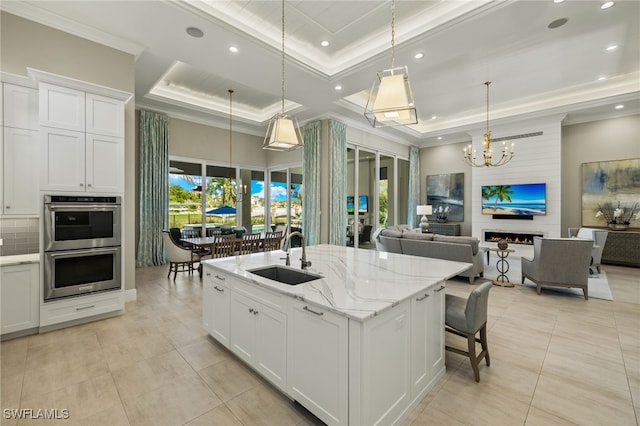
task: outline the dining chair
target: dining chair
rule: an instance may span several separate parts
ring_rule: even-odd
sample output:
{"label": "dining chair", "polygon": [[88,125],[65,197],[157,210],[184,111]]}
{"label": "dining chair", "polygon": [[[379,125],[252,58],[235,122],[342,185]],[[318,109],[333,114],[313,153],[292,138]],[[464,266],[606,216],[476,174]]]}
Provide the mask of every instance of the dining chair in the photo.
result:
{"label": "dining chair", "polygon": [[198,256],[193,253],[192,250],[183,247],[177,244],[173,239],[170,232],[164,229],[163,234],[163,241],[168,255],[169,267],[168,278],[173,271],[175,280],[178,272],[188,272],[190,275],[195,269],[194,264],[200,260]]}
{"label": "dining chair", "polygon": [[235,253],[236,243],[236,238],[235,234],[230,234],[228,235],[218,235],[214,236],[214,243],[212,249],[212,258],[219,258],[224,257],[231,256]]}
{"label": "dining chair", "polygon": [[261,250],[262,235],[259,233],[253,233],[251,234],[243,234],[239,252],[239,254],[248,254],[257,252]]}
{"label": "dining chair", "polygon": [[283,239],[283,235],[281,231],[276,231],[274,232],[266,232],[264,239],[263,248],[265,252],[270,251],[276,250],[280,249],[281,245],[281,240]]}

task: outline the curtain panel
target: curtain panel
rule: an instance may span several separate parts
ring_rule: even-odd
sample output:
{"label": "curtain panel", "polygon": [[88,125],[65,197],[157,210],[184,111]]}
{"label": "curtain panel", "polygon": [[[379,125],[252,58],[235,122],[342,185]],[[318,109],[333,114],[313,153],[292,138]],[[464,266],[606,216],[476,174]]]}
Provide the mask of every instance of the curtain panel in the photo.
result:
{"label": "curtain panel", "polygon": [[166,263],[165,249],[162,240],[162,230],[168,228],[168,218],[169,194],[168,181],[169,164],[168,153],[168,117],[164,114],[141,110],[139,128],[140,154],[139,171],[140,179],[139,202],[139,240],[136,258],[136,267],[144,267],[158,265]]}
{"label": "curtain panel", "polygon": [[314,245],[320,243],[320,138],[321,122],[317,121],[304,125],[303,130],[304,147],[303,158],[303,233],[306,245]]}
{"label": "curtain panel", "polygon": [[329,120],[329,151],[330,163],[329,167],[330,179],[329,221],[329,244],[337,245],[341,246],[345,245],[345,239],[347,223],[346,212],[347,157],[346,134],[347,128],[346,124],[336,120]]}
{"label": "curtain panel", "polygon": [[410,228],[416,228],[417,208],[420,197],[419,193],[420,187],[420,175],[419,152],[419,148],[416,146],[409,146],[409,183],[408,206],[408,212],[407,223]]}

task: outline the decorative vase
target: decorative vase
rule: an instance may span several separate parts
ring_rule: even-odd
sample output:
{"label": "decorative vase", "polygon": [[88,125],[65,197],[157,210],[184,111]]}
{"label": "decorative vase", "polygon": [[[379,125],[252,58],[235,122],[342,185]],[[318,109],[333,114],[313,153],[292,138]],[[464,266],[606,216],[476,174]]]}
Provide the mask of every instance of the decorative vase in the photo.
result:
{"label": "decorative vase", "polygon": [[608,225],[609,229],[618,231],[627,230],[629,226],[628,224],[621,224],[613,223],[609,223]]}
{"label": "decorative vase", "polygon": [[504,239],[502,239],[498,241],[497,246],[500,250],[506,250],[508,247],[508,242]]}

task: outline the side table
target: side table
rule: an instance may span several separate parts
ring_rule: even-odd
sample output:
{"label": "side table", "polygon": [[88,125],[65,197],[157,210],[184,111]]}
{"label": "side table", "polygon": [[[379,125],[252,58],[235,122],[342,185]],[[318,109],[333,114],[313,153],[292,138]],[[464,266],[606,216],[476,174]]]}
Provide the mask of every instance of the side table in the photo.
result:
{"label": "side table", "polygon": [[514,287],[514,284],[510,282],[508,277],[506,274],[509,270],[509,264],[507,258],[509,254],[516,251],[513,249],[507,249],[491,248],[488,250],[495,252],[499,258],[496,264],[497,269],[499,273],[498,277],[494,280],[492,284],[504,287]]}

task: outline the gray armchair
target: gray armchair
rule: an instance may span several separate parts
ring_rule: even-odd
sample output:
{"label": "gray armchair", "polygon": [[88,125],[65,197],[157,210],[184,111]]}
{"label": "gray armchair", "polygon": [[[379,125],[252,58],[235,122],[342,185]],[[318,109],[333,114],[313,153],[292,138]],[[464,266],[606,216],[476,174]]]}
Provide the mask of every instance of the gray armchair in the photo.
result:
{"label": "gray armchair", "polygon": [[571,238],[579,238],[590,239],[594,241],[594,244],[592,250],[592,261],[589,270],[592,275],[594,268],[599,275],[600,271],[601,261],[603,251],[608,234],[608,230],[604,230],[589,228],[568,228],[568,236]]}
{"label": "gray armchair", "polygon": [[586,300],[588,300],[588,274],[593,244],[592,240],[569,238],[546,238],[534,237],[534,256],[532,260],[521,257],[522,284],[527,277],[536,284],[538,294],[540,294],[542,286],[576,287],[582,289]]}

